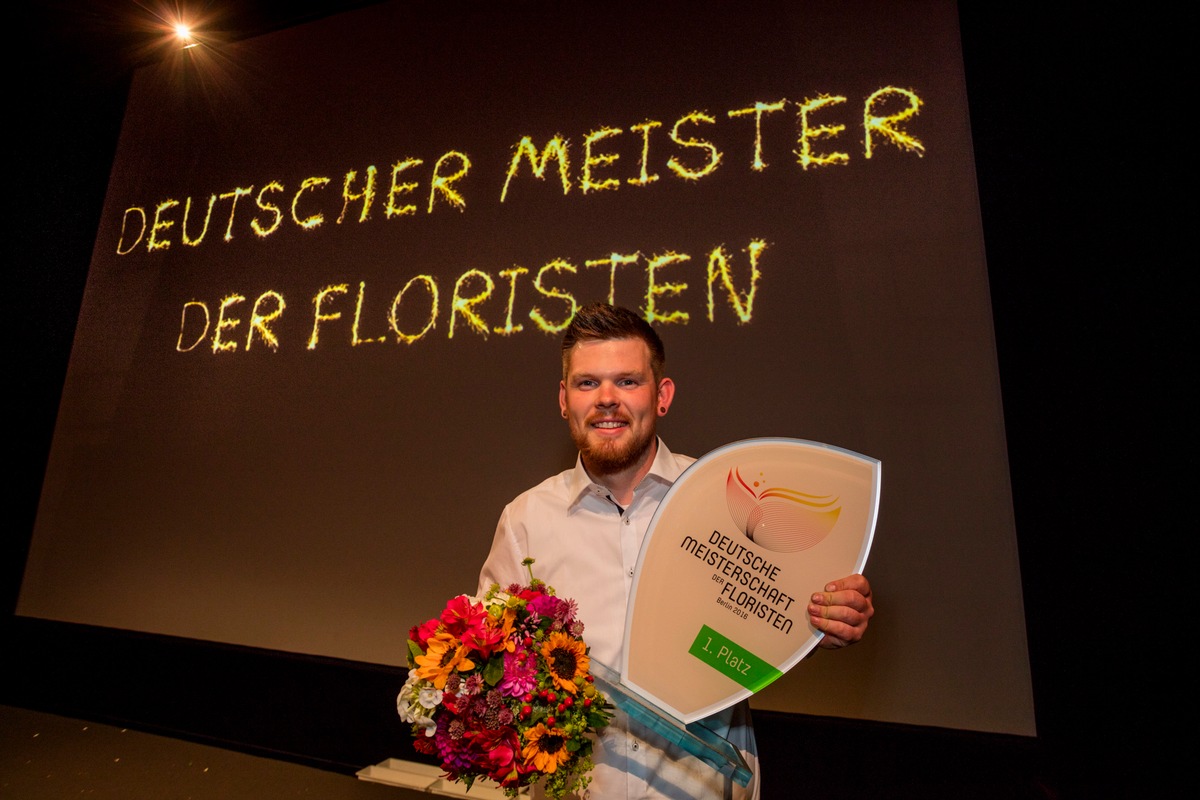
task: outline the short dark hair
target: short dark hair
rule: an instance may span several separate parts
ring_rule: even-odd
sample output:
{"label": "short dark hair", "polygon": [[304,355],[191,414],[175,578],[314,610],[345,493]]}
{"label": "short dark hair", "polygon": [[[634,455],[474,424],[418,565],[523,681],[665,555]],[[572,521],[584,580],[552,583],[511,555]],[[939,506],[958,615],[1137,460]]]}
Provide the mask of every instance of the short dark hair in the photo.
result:
{"label": "short dark hair", "polygon": [[628,339],[639,339],[645,342],[650,352],[651,366],[656,384],[662,379],[665,366],[665,350],[661,338],[648,322],[635,312],[629,309],[604,303],[592,303],[579,307],[566,330],[561,344],[562,352],[563,379],[566,380],[571,352],[576,344],[587,341],[598,341]]}

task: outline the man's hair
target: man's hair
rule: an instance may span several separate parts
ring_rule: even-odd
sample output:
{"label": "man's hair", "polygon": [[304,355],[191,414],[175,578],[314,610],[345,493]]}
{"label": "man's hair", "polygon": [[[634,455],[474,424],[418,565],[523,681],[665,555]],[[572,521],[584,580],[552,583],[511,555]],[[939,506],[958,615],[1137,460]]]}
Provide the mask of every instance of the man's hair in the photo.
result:
{"label": "man's hair", "polygon": [[629,309],[604,303],[590,303],[579,308],[567,328],[562,341],[562,361],[564,382],[567,377],[571,352],[576,344],[583,342],[629,339],[638,339],[645,342],[650,352],[651,366],[656,385],[662,379],[665,366],[665,350],[659,335],[641,316]]}

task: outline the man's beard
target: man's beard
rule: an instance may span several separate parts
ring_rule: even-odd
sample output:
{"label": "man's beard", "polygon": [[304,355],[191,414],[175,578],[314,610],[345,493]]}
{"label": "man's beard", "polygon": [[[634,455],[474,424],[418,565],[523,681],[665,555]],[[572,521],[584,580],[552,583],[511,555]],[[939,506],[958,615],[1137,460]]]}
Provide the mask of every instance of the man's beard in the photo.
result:
{"label": "man's beard", "polygon": [[570,426],[570,433],[588,471],[595,477],[619,473],[637,464],[644,456],[656,439],[656,433],[653,426],[642,434],[633,433],[621,441],[602,441],[596,444],[589,438],[590,424],[586,423],[581,430],[572,422]]}

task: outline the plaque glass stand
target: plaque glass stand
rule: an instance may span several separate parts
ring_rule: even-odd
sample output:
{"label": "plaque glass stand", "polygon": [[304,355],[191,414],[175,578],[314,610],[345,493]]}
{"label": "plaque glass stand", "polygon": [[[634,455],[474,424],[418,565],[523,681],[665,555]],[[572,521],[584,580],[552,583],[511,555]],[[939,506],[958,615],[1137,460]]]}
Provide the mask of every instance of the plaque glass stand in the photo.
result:
{"label": "plaque glass stand", "polygon": [[687,753],[696,757],[742,786],[748,786],[752,775],[739,750],[728,741],[706,726],[702,720],[685,725],[622,686],[618,673],[595,659],[590,659],[590,669],[601,690],[612,703],[636,722],[652,730]]}

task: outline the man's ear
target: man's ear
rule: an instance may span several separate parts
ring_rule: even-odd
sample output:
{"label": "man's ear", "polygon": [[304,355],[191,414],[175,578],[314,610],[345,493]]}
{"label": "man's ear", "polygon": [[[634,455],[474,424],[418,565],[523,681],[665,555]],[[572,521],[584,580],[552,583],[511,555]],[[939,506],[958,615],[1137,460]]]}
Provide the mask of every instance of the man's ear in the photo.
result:
{"label": "man's ear", "polygon": [[565,382],[561,381],[560,380],[559,395],[560,414],[565,420],[568,416],[566,398],[566,389]]}
{"label": "man's ear", "polygon": [[658,383],[657,413],[660,417],[665,416],[673,400],[675,389],[675,385],[672,379],[665,377]]}

